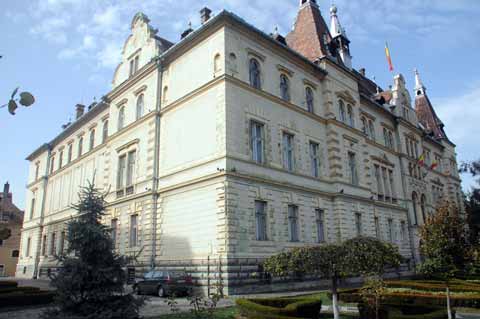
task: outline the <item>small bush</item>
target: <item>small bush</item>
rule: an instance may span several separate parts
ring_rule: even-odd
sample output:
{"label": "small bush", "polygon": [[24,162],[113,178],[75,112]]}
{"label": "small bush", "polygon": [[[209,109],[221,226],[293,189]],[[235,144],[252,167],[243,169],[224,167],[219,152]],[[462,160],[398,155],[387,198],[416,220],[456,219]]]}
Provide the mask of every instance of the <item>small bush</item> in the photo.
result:
{"label": "small bush", "polygon": [[[446,310],[443,308],[435,307],[417,306],[407,305],[403,306],[399,305],[382,304],[379,311],[379,319],[413,319],[417,318],[428,319],[443,319],[448,317]],[[374,309],[365,304],[361,303],[358,305],[360,315],[360,319],[370,319],[375,318],[375,314]]]}
{"label": "small bush", "polygon": [[239,308],[240,313],[250,319],[268,319],[309,318],[317,318],[321,309],[321,300],[314,298],[269,298],[265,299],[237,299],[236,303]]}

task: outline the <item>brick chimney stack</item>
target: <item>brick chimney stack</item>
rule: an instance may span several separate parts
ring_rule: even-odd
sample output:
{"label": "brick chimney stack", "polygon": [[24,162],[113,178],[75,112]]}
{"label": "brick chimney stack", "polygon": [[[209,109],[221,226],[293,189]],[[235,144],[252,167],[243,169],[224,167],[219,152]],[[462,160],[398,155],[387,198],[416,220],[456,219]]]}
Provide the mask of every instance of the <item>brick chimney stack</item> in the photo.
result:
{"label": "brick chimney stack", "polygon": [[76,107],[76,118],[77,120],[81,117],[83,116],[85,108],[85,105],[79,104],[77,104]]}
{"label": "brick chimney stack", "polygon": [[7,202],[11,202],[11,196],[9,191],[10,185],[8,181],[4,184],[4,186],[2,198],[3,201]]}

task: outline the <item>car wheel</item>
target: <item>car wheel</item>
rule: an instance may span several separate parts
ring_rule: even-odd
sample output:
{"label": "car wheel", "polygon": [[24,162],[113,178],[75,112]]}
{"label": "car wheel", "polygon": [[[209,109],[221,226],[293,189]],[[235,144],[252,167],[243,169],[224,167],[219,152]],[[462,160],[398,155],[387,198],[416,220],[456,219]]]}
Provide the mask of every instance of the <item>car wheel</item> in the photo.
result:
{"label": "car wheel", "polygon": [[163,287],[160,286],[158,289],[158,295],[159,297],[163,297],[165,296],[165,292]]}

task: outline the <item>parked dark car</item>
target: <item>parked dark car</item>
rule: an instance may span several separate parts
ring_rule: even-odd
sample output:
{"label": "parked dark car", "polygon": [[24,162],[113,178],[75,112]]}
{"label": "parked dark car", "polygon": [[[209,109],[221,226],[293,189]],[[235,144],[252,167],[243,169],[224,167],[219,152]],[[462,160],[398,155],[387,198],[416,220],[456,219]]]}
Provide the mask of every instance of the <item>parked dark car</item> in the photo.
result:
{"label": "parked dark car", "polygon": [[178,296],[183,295],[191,295],[193,288],[192,277],[183,272],[161,271],[150,271],[141,278],[137,280],[133,287],[135,293],[140,295],[145,294],[157,295],[161,297],[172,295]]}

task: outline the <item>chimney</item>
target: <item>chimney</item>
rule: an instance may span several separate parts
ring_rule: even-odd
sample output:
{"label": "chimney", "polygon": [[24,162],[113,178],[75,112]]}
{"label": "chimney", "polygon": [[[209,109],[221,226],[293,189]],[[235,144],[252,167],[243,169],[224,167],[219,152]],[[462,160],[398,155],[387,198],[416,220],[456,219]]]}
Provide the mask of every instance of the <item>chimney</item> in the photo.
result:
{"label": "chimney", "polygon": [[366,69],[364,68],[360,68],[359,71],[360,74],[365,77],[366,75]]}
{"label": "chimney", "polygon": [[200,11],[201,23],[202,25],[206,23],[210,18],[211,16],[211,12],[212,12],[207,6]]}
{"label": "chimney", "polygon": [[194,31],[192,28],[191,21],[189,24],[189,28],[184,31],[181,35],[181,39],[183,39],[188,36],[188,35]]}
{"label": "chimney", "polygon": [[9,186],[8,180],[4,185],[3,196],[3,200],[6,202],[8,202],[9,196],[9,190],[10,184]]}
{"label": "chimney", "polygon": [[76,107],[76,118],[77,120],[81,117],[83,116],[85,108],[85,105],[79,104],[77,104]]}

